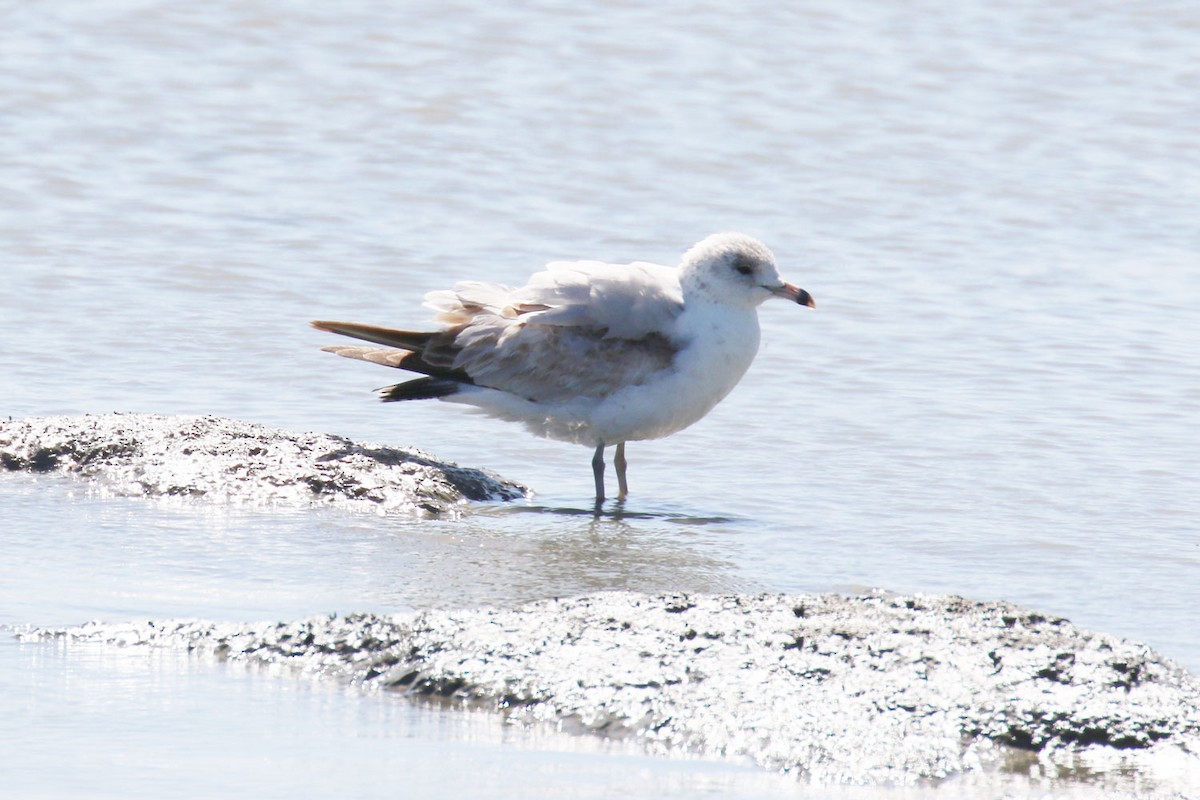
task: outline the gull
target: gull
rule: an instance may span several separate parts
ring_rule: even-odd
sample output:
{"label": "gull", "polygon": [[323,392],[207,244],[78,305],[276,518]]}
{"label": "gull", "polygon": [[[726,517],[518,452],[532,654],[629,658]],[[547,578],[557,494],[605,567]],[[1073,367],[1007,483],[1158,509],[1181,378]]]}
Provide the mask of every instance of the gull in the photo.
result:
{"label": "gull", "polygon": [[712,234],[686,251],[677,268],[645,262],[612,264],[596,261],[552,262],[520,288],[475,281],[458,282],[453,289],[427,293],[424,304],[436,311],[441,330],[420,332],[333,321],[313,321],[315,328],[383,346],[325,346],[324,351],[424,375],[378,390],[384,402],[431,399],[467,404],[493,417],[518,422],[538,436],[594,447],[592,463],[597,506],[605,500],[605,447],[616,445],[614,460],[621,502],[628,494],[625,442],[662,438],[686,428],[706,416],[739,382],[756,355],[760,339],[757,307],[770,298],[781,298],[811,308],[816,305],[808,292],[781,279],[773,254],[764,244],[742,233]]}

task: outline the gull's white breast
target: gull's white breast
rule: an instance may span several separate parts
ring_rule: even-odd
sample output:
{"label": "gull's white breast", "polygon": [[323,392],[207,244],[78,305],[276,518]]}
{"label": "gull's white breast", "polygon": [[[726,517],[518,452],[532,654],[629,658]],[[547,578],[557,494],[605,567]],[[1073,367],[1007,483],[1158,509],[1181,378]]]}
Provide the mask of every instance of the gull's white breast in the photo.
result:
{"label": "gull's white breast", "polygon": [[641,385],[627,387],[605,398],[593,412],[591,425],[596,443],[613,444],[622,441],[662,438],[690,426],[704,417],[734,388],[751,364],[757,352],[760,334],[757,314],[753,308],[735,308],[713,303],[692,303],[677,321],[676,339],[687,342],[677,354],[672,368]]}

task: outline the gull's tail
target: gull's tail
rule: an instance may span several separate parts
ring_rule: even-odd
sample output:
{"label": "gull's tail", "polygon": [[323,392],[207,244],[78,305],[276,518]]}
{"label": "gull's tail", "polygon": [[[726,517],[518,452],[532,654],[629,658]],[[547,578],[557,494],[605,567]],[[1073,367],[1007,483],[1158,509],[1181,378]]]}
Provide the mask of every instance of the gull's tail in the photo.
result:
{"label": "gull's tail", "polygon": [[437,334],[398,330],[362,324],[320,320],[311,322],[314,328],[358,339],[412,351],[419,351],[426,347]]}
{"label": "gull's tail", "polygon": [[313,321],[314,328],[388,346],[382,348],[378,347],[343,345],[328,346],[321,349],[340,356],[419,373],[430,377],[420,378],[380,389],[380,399],[387,402],[445,397],[456,393],[465,385],[473,385],[474,381],[466,371],[453,365],[457,349],[453,341],[456,331],[422,332],[405,331],[361,324],[329,321]]}

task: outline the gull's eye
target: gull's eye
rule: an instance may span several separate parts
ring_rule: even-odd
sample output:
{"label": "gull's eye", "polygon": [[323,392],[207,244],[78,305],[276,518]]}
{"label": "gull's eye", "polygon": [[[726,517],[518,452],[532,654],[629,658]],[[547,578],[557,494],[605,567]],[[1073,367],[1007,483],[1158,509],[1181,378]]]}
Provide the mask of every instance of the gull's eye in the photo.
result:
{"label": "gull's eye", "polygon": [[740,255],[735,257],[732,266],[740,275],[751,275],[754,271],[754,265],[752,261],[744,256]]}

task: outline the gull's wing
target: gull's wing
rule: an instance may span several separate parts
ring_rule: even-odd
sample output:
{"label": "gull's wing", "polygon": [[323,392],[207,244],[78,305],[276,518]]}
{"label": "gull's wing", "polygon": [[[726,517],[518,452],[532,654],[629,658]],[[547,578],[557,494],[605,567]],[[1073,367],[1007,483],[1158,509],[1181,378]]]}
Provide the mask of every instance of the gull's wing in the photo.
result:
{"label": "gull's wing", "polygon": [[600,397],[645,380],[670,366],[680,345],[672,339],[673,323],[684,307],[676,269],[643,262],[621,265],[587,261],[551,263],[520,289],[481,283],[459,283],[454,290],[428,294],[425,303],[440,312],[438,316],[454,337],[454,368],[465,371],[477,385],[498,389],[538,402],[559,402],[578,397]]}
{"label": "gull's wing", "polygon": [[537,402],[563,402],[582,397],[604,397],[628,386],[643,383],[657,373],[672,366],[678,347],[663,335],[651,334],[635,339],[605,338],[602,329],[506,321],[500,324],[477,322],[465,327],[455,339],[459,350],[454,364],[470,375],[473,384],[498,389]]}
{"label": "gull's wing", "polygon": [[534,275],[528,285],[514,293],[518,301],[530,306],[545,305],[547,310],[531,312],[525,319],[538,324],[605,328],[607,338],[637,339],[650,334],[668,335],[674,320],[683,310],[683,299],[677,269],[644,262],[621,265],[590,261],[550,263],[545,271]]}
{"label": "gull's wing", "polygon": [[667,335],[674,320],[684,309],[677,269],[646,262],[618,265],[595,261],[551,262],[544,271],[534,274],[525,287],[514,289],[501,285],[462,281],[452,290],[433,292],[426,295],[425,304],[439,312],[438,319],[450,326],[468,323],[481,313],[543,325],[602,328],[606,337],[633,339],[655,333]]}
{"label": "gull's wing", "polygon": [[[636,339],[607,338],[597,329],[525,324],[492,315],[479,314],[470,324],[431,334],[324,321],[313,324],[320,329],[384,344],[401,344],[408,348],[344,345],[328,346],[322,349],[340,356],[425,374],[431,377],[407,384],[436,382],[438,393],[419,397],[452,395],[447,387],[471,385],[497,389],[534,401],[555,403],[582,397],[603,397],[629,385],[636,385],[672,365],[677,347],[664,336],[652,334]],[[384,399],[411,399],[391,393]],[[422,344],[412,345],[416,337],[424,337]]]}

